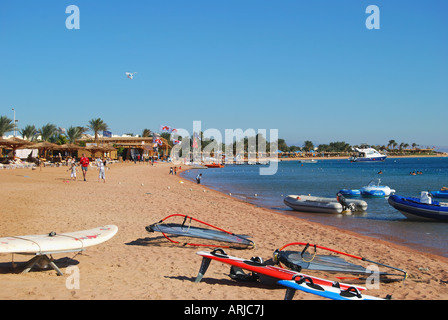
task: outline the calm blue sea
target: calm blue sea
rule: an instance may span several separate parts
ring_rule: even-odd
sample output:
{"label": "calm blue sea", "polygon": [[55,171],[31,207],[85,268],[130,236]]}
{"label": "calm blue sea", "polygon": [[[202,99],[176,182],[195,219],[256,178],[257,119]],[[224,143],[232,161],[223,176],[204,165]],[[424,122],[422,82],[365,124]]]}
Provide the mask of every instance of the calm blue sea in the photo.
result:
{"label": "calm blue sea", "polygon": [[[444,186],[448,186],[448,157],[438,157],[436,158],[388,158],[384,162],[370,163],[352,163],[346,159],[336,160],[320,160],[316,163],[311,164],[294,161],[280,161],[277,174],[270,176],[259,176],[260,165],[228,165],[224,168],[192,170],[183,173],[184,178],[193,180],[199,172],[203,174],[201,183],[209,187],[257,205],[309,220],[397,243],[422,251],[448,257],[448,224],[436,222],[411,222],[389,205],[386,198],[363,198],[368,204],[368,210],[364,213],[348,215],[340,215],[305,213],[300,213],[292,210],[283,203],[283,198],[289,194],[309,194],[317,196],[335,197],[337,192],[343,188],[358,189],[366,185],[373,179],[381,179],[381,184],[396,190],[396,194],[419,197],[421,191],[437,190]],[[309,239],[285,239],[285,243],[296,241],[312,241]],[[421,175],[409,175],[414,171],[422,171]],[[448,202],[448,198],[440,201]]]}

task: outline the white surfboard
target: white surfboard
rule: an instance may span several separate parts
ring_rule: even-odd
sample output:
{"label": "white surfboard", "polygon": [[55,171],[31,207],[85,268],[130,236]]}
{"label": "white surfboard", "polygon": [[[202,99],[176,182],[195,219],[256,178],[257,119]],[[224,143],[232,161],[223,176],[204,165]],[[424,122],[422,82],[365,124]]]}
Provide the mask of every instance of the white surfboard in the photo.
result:
{"label": "white surfboard", "polygon": [[0,253],[36,254],[41,254],[83,250],[85,248],[102,243],[112,238],[118,232],[118,227],[114,225],[106,225],[93,229],[68,233],[36,235],[16,236],[0,238]]}

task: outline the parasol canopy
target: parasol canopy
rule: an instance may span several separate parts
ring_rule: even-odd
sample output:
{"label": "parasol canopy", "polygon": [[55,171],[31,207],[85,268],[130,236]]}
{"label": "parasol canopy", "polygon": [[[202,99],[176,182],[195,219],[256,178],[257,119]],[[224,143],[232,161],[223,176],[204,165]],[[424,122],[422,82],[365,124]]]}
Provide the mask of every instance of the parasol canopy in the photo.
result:
{"label": "parasol canopy", "polygon": [[28,146],[25,147],[27,148],[34,149],[43,150],[44,158],[47,158],[47,151],[56,149],[60,146],[58,145],[47,141],[43,141],[41,142],[32,144]]}
{"label": "parasol canopy", "polygon": [[103,147],[105,152],[115,151],[116,149],[116,148],[109,144],[101,146]]}
{"label": "parasol canopy", "polygon": [[1,147],[14,150],[13,151],[13,158],[15,157],[15,153],[16,149],[21,148],[25,148],[30,146],[34,144],[33,143],[27,140],[22,139],[17,137],[12,137],[7,139],[1,138],[0,139],[0,147]]}
{"label": "parasol canopy", "polygon": [[95,157],[95,153],[100,152],[106,152],[106,149],[104,147],[96,145],[91,145],[87,146],[83,149],[89,151],[92,155],[92,157]]}
{"label": "parasol canopy", "polygon": [[84,149],[84,147],[74,144],[68,143],[67,144],[63,144],[59,146],[58,147],[59,150],[63,150],[72,151]]}
{"label": "parasol canopy", "polygon": [[60,147],[59,145],[46,141],[41,141],[43,142],[35,143],[29,146],[30,148],[44,150],[50,150],[55,149]]}

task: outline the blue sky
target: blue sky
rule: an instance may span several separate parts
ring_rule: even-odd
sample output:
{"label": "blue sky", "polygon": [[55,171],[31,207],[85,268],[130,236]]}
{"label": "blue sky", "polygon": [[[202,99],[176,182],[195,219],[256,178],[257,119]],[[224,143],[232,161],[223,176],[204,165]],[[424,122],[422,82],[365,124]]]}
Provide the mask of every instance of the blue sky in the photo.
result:
{"label": "blue sky", "polygon": [[[353,144],[386,144],[390,140],[425,146],[448,146],[447,106],[448,100],[448,1],[321,0],[312,1],[292,0],[175,0],[155,1],[151,0],[117,1],[110,0],[30,1],[1,0],[0,8],[0,114],[12,118],[14,106],[20,129],[29,123],[39,127],[49,122],[64,127],[86,125],[90,119],[101,117],[115,134],[131,133],[140,134],[145,127],[158,132],[159,125],[167,125],[192,131],[193,120],[202,120],[202,128],[231,129],[276,129],[289,145],[302,145],[304,140],[311,140],[316,144],[343,141]],[[380,12],[380,30],[370,30],[365,27],[367,5],[378,5]],[[80,30],[67,30],[65,8],[70,5],[78,5],[80,12]],[[133,80],[125,78],[126,71],[137,73]]]}

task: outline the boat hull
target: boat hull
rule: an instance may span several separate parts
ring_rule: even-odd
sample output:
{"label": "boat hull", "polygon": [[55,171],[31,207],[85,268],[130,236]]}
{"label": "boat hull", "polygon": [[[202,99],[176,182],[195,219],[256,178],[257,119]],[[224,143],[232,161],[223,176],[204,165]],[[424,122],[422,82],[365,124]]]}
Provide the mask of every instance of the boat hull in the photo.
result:
{"label": "boat hull", "polygon": [[375,185],[370,185],[368,186],[362,187],[360,190],[362,196],[365,197],[387,197],[394,193],[396,191],[387,186]]}
{"label": "boat hull", "polygon": [[385,156],[371,157],[352,157],[348,159],[352,162],[373,162],[386,161],[384,160],[388,157],[384,155]]}
{"label": "boat hull", "polygon": [[448,190],[439,191],[441,190],[437,191],[433,191],[429,192],[431,193],[433,197],[440,198],[448,198]]}
{"label": "boat hull", "polygon": [[400,212],[409,219],[419,221],[437,221],[448,222],[448,204],[445,206],[439,202],[435,201],[431,204],[421,203],[419,198],[405,197],[394,195],[388,198],[389,204]]}
{"label": "boat hull", "polygon": [[220,164],[205,164],[204,166],[208,168],[224,168],[224,165]]}
{"label": "boat hull", "polygon": [[[289,195],[283,200],[286,205],[294,210],[304,212],[338,214],[343,212],[343,208],[336,198],[327,198],[310,196],[300,195]],[[347,204],[354,203],[356,211],[365,211],[367,208],[367,202],[360,200],[356,200],[346,199]]]}
{"label": "boat hull", "polygon": [[386,193],[382,190],[361,190],[361,194],[363,197],[378,198],[382,197],[386,197]]}
{"label": "boat hull", "polygon": [[331,214],[338,213],[342,213],[343,209],[341,204],[337,202],[323,201],[317,201],[314,199],[312,199],[317,197],[305,196],[287,196],[284,200],[285,204],[294,210],[303,212],[322,213],[327,213]]}
{"label": "boat hull", "polygon": [[360,197],[361,195],[361,191],[358,189],[342,189],[338,191],[345,197]]}

